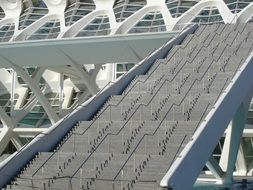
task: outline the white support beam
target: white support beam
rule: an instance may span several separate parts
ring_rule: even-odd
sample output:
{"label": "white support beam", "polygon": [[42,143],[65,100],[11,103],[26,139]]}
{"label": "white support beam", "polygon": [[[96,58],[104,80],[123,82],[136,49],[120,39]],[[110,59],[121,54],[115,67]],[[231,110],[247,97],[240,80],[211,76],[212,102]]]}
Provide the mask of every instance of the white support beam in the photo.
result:
{"label": "white support beam", "polygon": [[21,67],[14,63],[10,60],[2,55],[0,55],[1,58],[8,62],[9,66],[10,67],[14,69],[17,73],[24,81],[27,84],[37,97],[40,103],[46,112],[49,118],[52,123],[56,123],[59,119],[58,115],[55,112],[52,108],[49,102],[45,96],[44,96],[39,87],[25,71]]}
{"label": "white support beam", "polygon": [[224,173],[218,163],[212,155],[211,156],[207,162],[206,165],[208,169],[212,172],[216,179],[221,180],[222,180],[223,175]]}
{"label": "white support beam", "polygon": [[34,81],[35,84],[38,84],[46,68],[44,67],[37,67],[35,71],[34,72],[31,77]]}
{"label": "white support beam", "polygon": [[237,174],[243,176],[247,175],[247,168],[245,159],[242,146],[242,144],[241,142],[238,153],[237,158],[236,164]]}
{"label": "white support beam", "polygon": [[8,127],[12,127],[13,125],[13,121],[12,120],[6,113],[0,105],[0,119],[4,125],[4,126]]}
{"label": "white support beam", "polygon": [[12,130],[10,128],[6,127],[4,127],[1,132],[0,135],[0,145],[1,143],[0,150],[0,155],[1,155],[10,141],[10,138],[11,140],[13,133],[12,135]]}

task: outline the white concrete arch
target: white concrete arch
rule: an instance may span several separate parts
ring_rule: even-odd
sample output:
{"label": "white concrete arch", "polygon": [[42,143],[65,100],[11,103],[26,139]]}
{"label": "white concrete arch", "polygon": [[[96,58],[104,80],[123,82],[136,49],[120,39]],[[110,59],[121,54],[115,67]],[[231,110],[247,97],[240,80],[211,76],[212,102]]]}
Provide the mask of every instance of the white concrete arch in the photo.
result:
{"label": "white concrete arch", "polygon": [[177,21],[177,20],[172,17],[171,14],[168,9],[165,3],[164,2],[164,6],[163,7],[162,5],[160,10],[163,17],[163,18],[166,28],[167,31],[172,31],[172,30],[174,26]]}

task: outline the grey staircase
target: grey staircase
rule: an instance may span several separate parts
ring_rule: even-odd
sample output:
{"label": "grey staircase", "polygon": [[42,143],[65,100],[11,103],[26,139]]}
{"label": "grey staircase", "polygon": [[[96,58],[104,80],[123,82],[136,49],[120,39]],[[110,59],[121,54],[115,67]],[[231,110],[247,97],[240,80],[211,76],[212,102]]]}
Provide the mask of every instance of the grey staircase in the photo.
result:
{"label": "grey staircase", "polygon": [[54,189],[72,189],[137,190],[149,190],[160,189],[159,185],[160,181],[181,151],[191,138],[199,125],[213,106],[236,72],[244,62],[252,50],[253,30],[253,24],[244,24],[230,25],[216,24],[214,25],[200,26],[195,33],[188,36],[181,45],[175,46],[164,59],[157,60],[146,74],[136,77],[121,95],[111,96],[91,121],[80,121],[62,140],[53,152],[39,152],[35,157],[13,181],[6,189],[26,190],[39,189],[43,190]]}

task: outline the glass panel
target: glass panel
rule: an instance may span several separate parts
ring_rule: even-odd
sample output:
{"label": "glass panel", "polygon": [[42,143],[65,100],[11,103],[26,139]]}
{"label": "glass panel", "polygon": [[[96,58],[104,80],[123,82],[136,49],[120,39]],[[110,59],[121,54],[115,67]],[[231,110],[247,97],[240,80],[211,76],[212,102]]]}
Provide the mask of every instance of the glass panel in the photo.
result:
{"label": "glass panel", "polygon": [[14,33],[15,26],[14,23],[9,23],[5,25],[0,28],[0,41],[3,42],[8,42],[12,37]]}
{"label": "glass panel", "polygon": [[131,69],[135,64],[136,63],[117,63],[116,66],[116,78],[117,78]]}

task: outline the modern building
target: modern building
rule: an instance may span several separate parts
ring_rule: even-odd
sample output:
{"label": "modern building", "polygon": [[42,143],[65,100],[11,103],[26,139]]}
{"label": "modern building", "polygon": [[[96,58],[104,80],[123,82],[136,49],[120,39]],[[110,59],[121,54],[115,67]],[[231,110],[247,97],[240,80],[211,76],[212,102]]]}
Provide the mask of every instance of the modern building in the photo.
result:
{"label": "modern building", "polygon": [[[38,135],[46,133],[49,127],[61,125],[62,118],[67,118],[78,110],[78,106],[86,105],[85,101],[95,95],[112,81],[118,84],[124,74],[142,60],[167,41],[176,36],[181,36],[187,33],[195,33],[187,27],[195,25],[206,25],[226,23],[238,24],[251,22],[253,14],[252,8],[253,4],[250,0],[244,1],[236,0],[137,0],[2,0],[0,4],[0,55],[0,122],[1,126],[0,141],[0,152],[3,161],[11,152],[20,149]],[[251,107],[249,108],[247,123],[239,149],[236,164],[234,174],[252,176],[253,150],[253,125]],[[229,155],[231,143],[232,126],[224,132],[222,137],[215,141],[217,145],[213,155],[219,163],[220,169],[224,169],[229,162]],[[217,176],[221,176],[218,169],[211,169],[215,164],[209,160],[207,164],[209,170]],[[194,44],[188,47],[188,51],[194,51],[198,45]],[[217,76],[213,73],[208,73],[208,81]],[[215,43],[211,43],[208,52],[215,48]],[[60,141],[64,133],[60,132],[58,137]],[[221,32],[225,40],[230,37]],[[187,81],[186,76],[182,75],[181,79]],[[187,52],[179,56],[190,56]],[[128,104],[137,104],[137,98],[135,103],[131,103],[131,97]],[[209,30],[215,32],[215,25]],[[173,41],[173,45],[182,44]],[[159,79],[154,83],[158,83],[163,80]],[[121,190],[126,185],[120,185]],[[49,188],[47,183],[45,189]],[[176,86],[181,82],[177,81]],[[239,29],[235,27],[235,32]],[[118,189],[118,184],[114,187]]]}

